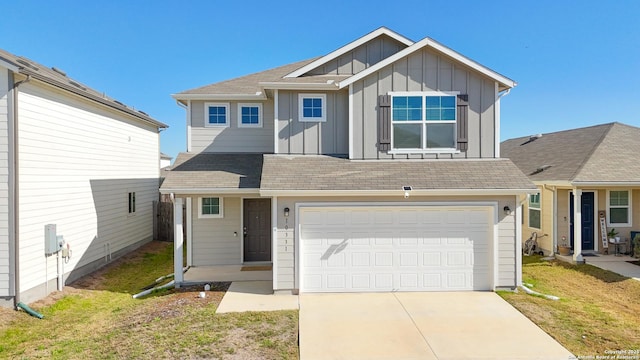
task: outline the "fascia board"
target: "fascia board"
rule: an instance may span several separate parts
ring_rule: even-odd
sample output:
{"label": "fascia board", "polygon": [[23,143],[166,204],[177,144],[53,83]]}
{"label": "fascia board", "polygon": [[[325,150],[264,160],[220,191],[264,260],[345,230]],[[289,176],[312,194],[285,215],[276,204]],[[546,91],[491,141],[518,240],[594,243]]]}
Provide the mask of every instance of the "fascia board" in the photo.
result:
{"label": "fascia board", "polygon": [[264,89],[292,90],[338,90],[338,85],[332,80],[327,81],[329,82],[323,83],[298,83],[276,82],[260,82],[259,85]]}
{"label": "fascia board", "polygon": [[262,92],[258,92],[255,94],[173,94],[170,96],[179,101],[194,100],[265,100],[267,99],[266,95]]}
{"label": "fascia board", "polygon": [[385,27],[382,27],[344,46],[316,60],[293,72],[284,76],[286,78],[293,78],[298,77],[330,61],[335,59],[348,52],[370,41],[383,34],[388,36],[408,46],[414,45],[413,41]]}
{"label": "fascia board", "polygon": [[[400,189],[396,190],[286,190],[260,189],[260,196],[399,196],[404,197],[404,191]],[[467,196],[476,195],[480,196],[495,195],[501,196],[506,195],[534,194],[540,191],[536,188],[528,189],[442,189],[414,190],[410,191],[410,196]]]}
{"label": "fascia board", "polygon": [[10,62],[7,61],[1,58],[0,59],[0,66],[5,68],[13,72],[19,72],[19,67]]}
{"label": "fascia board", "polygon": [[366,77],[379,70],[427,46],[485,75],[500,83],[508,88],[512,88],[516,86],[516,82],[490,69],[443,45],[430,38],[427,37],[389,57],[362,71],[344,80],[339,83],[339,88],[342,89],[351,84]]}
{"label": "fascia board", "polygon": [[181,195],[208,194],[227,194],[231,195],[236,194],[259,194],[259,189],[255,188],[240,189],[236,188],[161,188],[160,191],[161,194],[169,194],[173,193],[177,195]]}
{"label": "fascia board", "polygon": [[640,187],[640,181],[574,181],[570,184],[577,187],[593,186],[614,187]]}

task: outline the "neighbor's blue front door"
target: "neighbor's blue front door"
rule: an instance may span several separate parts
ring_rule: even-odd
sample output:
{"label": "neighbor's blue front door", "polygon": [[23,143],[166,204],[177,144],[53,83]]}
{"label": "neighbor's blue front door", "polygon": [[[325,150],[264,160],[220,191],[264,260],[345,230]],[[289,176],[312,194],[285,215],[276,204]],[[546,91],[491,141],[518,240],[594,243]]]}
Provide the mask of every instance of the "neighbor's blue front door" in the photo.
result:
{"label": "neighbor's blue front door", "polygon": [[[581,198],[582,202],[581,211],[581,215],[582,219],[581,223],[582,231],[582,250],[594,250],[594,231],[595,227],[594,210],[594,192],[583,192]],[[570,195],[570,243],[572,250],[574,247],[574,197],[572,192]]]}

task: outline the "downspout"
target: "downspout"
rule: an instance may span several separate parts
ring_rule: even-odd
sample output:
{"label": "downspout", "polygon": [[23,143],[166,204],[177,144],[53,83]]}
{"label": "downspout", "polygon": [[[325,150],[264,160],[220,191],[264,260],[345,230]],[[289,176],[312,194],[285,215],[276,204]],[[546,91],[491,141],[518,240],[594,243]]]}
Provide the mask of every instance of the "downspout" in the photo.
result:
{"label": "downspout", "polygon": [[14,242],[14,309],[18,311],[20,302],[20,257],[19,234],[19,164],[18,141],[18,87],[22,84],[31,81],[31,76],[27,75],[25,79],[18,82],[13,82],[14,76],[12,71],[11,76],[13,84],[11,89],[12,93],[13,107],[10,119],[12,130],[10,135],[13,141],[12,152],[13,171],[10,177],[10,182],[13,186],[13,191],[9,192],[13,194],[12,202],[13,202],[13,214],[12,221]]}

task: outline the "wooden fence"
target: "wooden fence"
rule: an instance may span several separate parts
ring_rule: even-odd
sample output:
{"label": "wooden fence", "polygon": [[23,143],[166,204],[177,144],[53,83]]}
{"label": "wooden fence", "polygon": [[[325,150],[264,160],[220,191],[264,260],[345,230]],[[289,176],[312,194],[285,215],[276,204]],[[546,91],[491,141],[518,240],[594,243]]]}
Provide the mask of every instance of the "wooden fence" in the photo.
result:
{"label": "wooden fence", "polygon": [[[174,241],[174,227],[173,220],[174,214],[173,203],[166,201],[154,201],[153,204],[155,216],[154,219],[154,239],[161,241]],[[183,224],[186,224],[186,211],[183,210]],[[186,241],[186,232],[184,232],[184,237]]]}

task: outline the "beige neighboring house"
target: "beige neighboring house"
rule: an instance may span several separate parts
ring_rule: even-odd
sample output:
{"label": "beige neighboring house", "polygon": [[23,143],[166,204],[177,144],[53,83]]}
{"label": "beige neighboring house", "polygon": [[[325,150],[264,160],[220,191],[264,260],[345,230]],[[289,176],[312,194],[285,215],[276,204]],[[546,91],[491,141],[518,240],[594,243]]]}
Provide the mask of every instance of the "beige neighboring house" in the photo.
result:
{"label": "beige neighboring house", "polygon": [[[150,240],[153,236],[152,202],[158,198],[159,176],[159,129],[167,127],[146,114],[127,106],[67,76],[64,71],[0,50],[0,306],[15,306],[17,302],[28,303],[37,300]],[[69,257],[62,258],[58,243],[58,235],[64,239],[70,250]]]}
{"label": "beige neighboring house", "polygon": [[524,220],[522,239],[526,240],[534,232],[539,233],[538,242],[546,254],[557,251],[557,246],[562,245],[564,237],[572,249],[574,260],[580,262],[584,253],[613,253],[613,246],[603,242],[599,214],[604,213],[606,232],[615,229],[622,241],[627,241],[626,245],[620,245],[620,251],[629,252],[633,232],[640,230],[640,128],[616,122],[600,125],[505,140],[501,145],[502,155],[511,159],[538,187],[539,195],[532,195],[524,205]]}
{"label": "beige neighboring house", "polygon": [[[500,97],[516,85],[514,81],[429,38],[415,42],[386,28],[380,28],[320,57],[174,94],[174,98],[187,108],[187,152],[179,154],[160,189],[175,198],[176,238],[176,282],[182,283],[182,233],[186,231],[186,266],[199,267],[258,263],[273,265],[273,290],[287,292],[456,291],[514,288],[520,283],[520,204],[527,194],[536,192],[535,187],[510,160],[499,157]],[[181,223],[182,204],[186,204],[186,223]]]}

